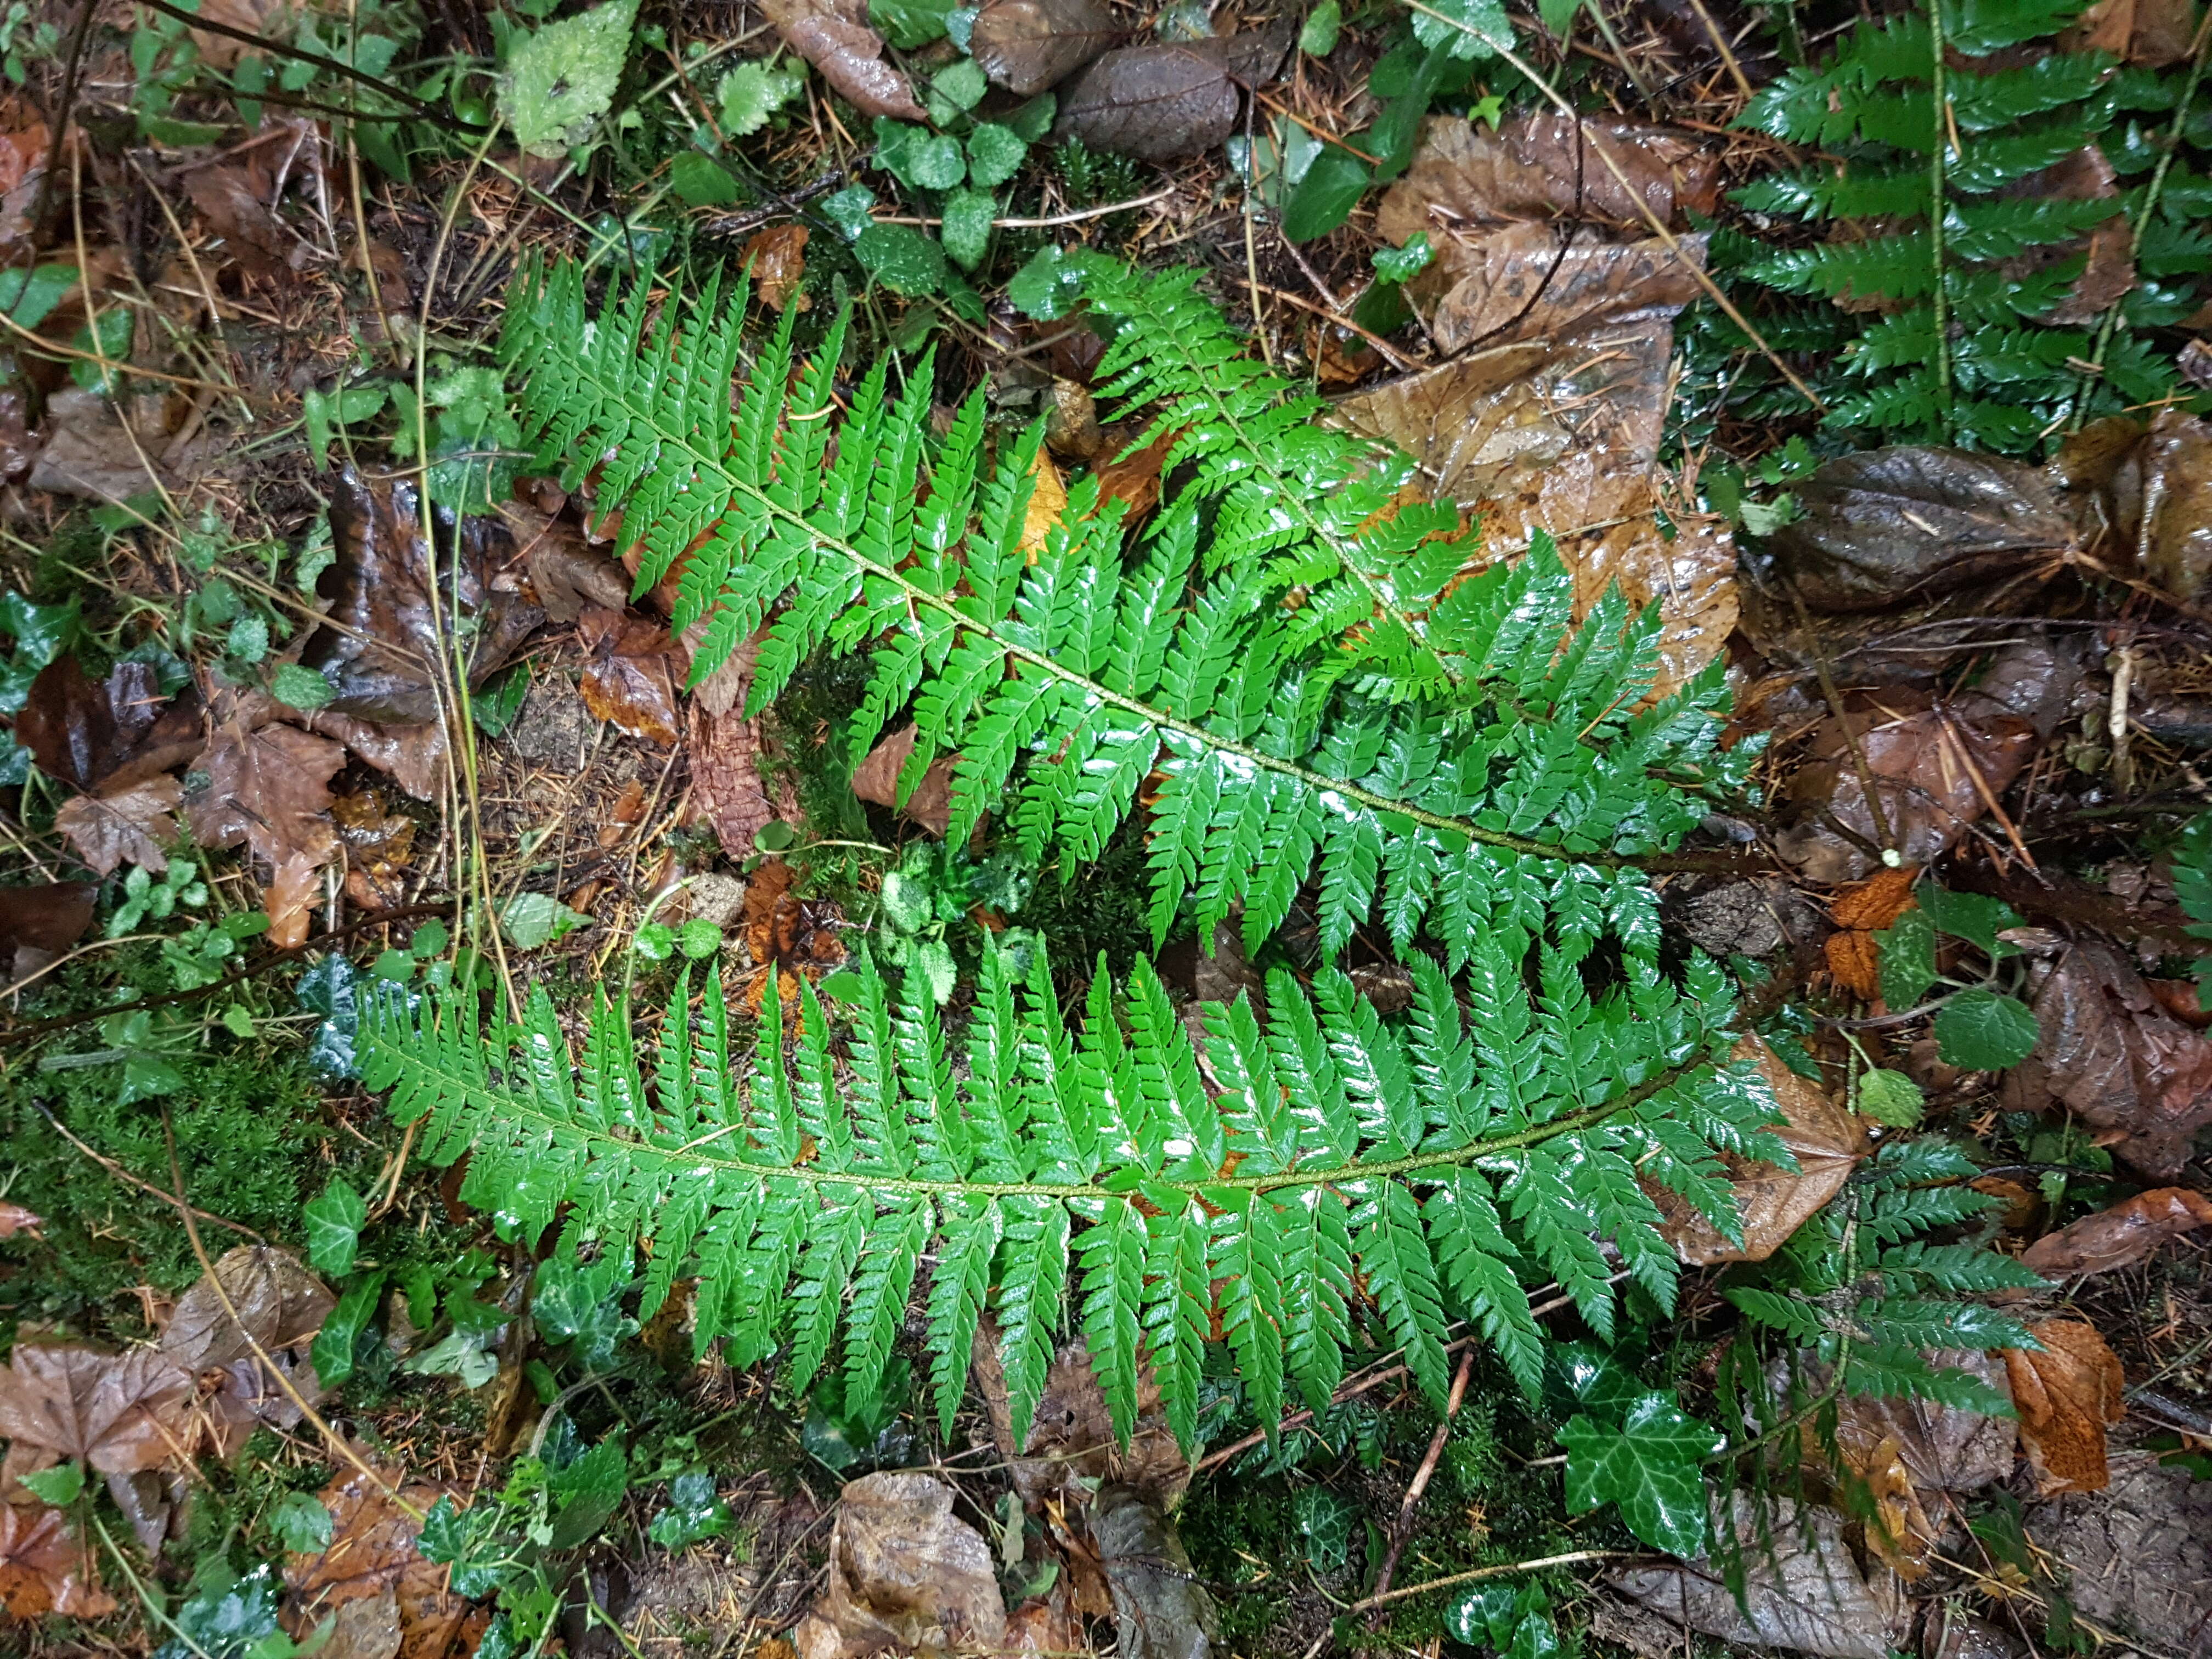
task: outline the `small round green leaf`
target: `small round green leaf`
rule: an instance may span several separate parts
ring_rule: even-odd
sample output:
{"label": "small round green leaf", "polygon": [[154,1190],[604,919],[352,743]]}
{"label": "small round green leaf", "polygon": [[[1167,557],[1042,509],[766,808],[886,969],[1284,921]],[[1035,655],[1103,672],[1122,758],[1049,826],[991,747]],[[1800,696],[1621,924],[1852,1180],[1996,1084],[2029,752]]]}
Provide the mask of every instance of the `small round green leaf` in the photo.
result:
{"label": "small round green leaf", "polygon": [[1342,18],[1340,0],[1323,0],[1308,15],[1299,34],[1299,51],[1314,57],[1327,57],[1334,49],[1340,32]]}
{"label": "small round green leaf", "polygon": [[1921,1088],[1905,1074],[1891,1070],[1879,1069],[1868,1072],[1860,1080],[1857,1107],[1860,1115],[1892,1127],[1911,1127],[1921,1121],[1925,1103]]}
{"label": "small round green leaf", "polygon": [[985,190],[993,189],[1012,179],[1018,170],[1028,149],[1028,142],[1007,126],[990,122],[979,123],[966,142],[969,177],[972,184]]}
{"label": "small round green leaf", "polygon": [[895,292],[911,296],[932,294],[943,287],[948,274],[945,253],[939,245],[910,227],[874,222],[860,233],[854,244],[855,253],[873,278]]}
{"label": "small round green leaf", "polygon": [[941,234],[945,253],[964,269],[973,271],[981,262],[988,250],[997,204],[989,191],[963,189],[949,193],[943,205]]}
{"label": "small round green leaf", "polygon": [[684,924],[676,934],[676,942],[685,956],[694,960],[701,960],[713,955],[722,947],[724,937],[722,929],[714,923],[703,918],[695,918]]}
{"label": "small round green leaf", "polygon": [[2039,1032],[2035,1013],[2018,999],[1977,987],[1957,994],[1938,1012],[1934,1024],[1940,1057],[1947,1063],[1969,1070],[2001,1070],[2020,1063],[2034,1050]]}
{"label": "small round green leaf", "polygon": [[790,848],[795,841],[795,833],[792,826],[782,819],[770,821],[756,832],[753,842],[756,850],[763,853],[780,853]]}

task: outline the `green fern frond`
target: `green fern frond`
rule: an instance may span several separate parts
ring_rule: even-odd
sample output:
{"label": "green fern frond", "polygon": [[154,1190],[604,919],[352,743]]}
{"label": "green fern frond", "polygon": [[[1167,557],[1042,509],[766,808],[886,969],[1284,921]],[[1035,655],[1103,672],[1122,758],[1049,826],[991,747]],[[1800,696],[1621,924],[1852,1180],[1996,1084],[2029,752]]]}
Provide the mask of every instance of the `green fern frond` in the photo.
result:
{"label": "green fern frond", "polygon": [[1540,1002],[1504,970],[1508,947],[1494,945],[1465,1023],[1438,969],[1424,972],[1428,1006],[1406,1024],[1382,1021],[1336,976],[1311,1000],[1285,972],[1270,976],[1265,1000],[1206,1006],[1206,1060],[1226,1090],[1208,1099],[1193,1036],[1146,968],[1118,988],[1100,975],[1079,1030],[1067,1031],[1042,969],[1018,988],[994,951],[960,1044],[946,1036],[926,988],[893,990],[862,956],[835,1012],[801,988],[802,1019],[787,1040],[772,977],[757,1054],[733,1054],[718,981],[709,978],[695,1018],[688,980],[671,999],[649,1096],[635,1081],[627,1008],[602,1006],[575,1066],[541,987],[516,1025],[479,1026],[474,992],[381,999],[363,1015],[364,1073],[439,1165],[469,1159],[461,1194],[534,1237],[569,1206],[568,1234],[617,1249],[646,1247],[647,1295],[657,1308],[678,1273],[697,1279],[696,1338],[748,1363],[780,1350],[799,1389],[840,1352],[848,1402],[874,1398],[925,1257],[927,1346],[940,1423],[950,1424],[982,1315],[994,1314],[1018,1434],[1035,1411],[1068,1289],[1119,1434],[1134,1423],[1139,1364],[1150,1362],[1176,1434],[1190,1445],[1214,1321],[1267,1420],[1289,1380],[1322,1405],[1341,1378],[1356,1307],[1370,1307],[1431,1399],[1443,1403],[1450,1322],[1473,1321],[1533,1395],[1543,1368],[1526,1285],[1548,1273],[1598,1329],[1610,1329],[1614,1302],[1603,1236],[1664,1305],[1675,1271],[1641,1179],[1676,1185],[1706,1206],[1721,1147],[1756,1144],[1773,1104],[1740,1069],[1716,1064],[1732,1012],[1720,971],[1698,957],[1679,987],[1652,975],[1594,997],[1557,951],[1545,951]]}

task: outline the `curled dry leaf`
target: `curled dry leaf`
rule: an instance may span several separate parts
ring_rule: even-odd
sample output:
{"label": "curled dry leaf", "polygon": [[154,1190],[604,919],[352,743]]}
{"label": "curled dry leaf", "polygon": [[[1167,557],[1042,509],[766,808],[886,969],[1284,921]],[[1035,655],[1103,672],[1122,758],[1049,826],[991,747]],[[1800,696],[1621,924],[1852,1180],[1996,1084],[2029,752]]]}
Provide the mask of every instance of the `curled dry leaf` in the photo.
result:
{"label": "curled dry leaf", "polygon": [[[1695,134],[1662,127],[1618,121],[1571,120],[1564,116],[1538,112],[1514,117],[1492,128],[1462,118],[1437,117],[1425,124],[1415,158],[1378,208],[1377,229],[1401,246],[1418,231],[1447,230],[1457,224],[1562,218],[1601,222],[1643,234],[1648,228],[1645,209],[1672,229],[1684,228],[1692,216],[1708,220],[1717,211],[1721,158]],[[1626,190],[1604,160],[1608,155],[1629,182]]]}
{"label": "curled dry leaf", "polygon": [[[289,1594],[280,1619],[295,1637],[306,1637],[327,1614],[369,1625],[380,1620],[386,1598],[396,1611],[400,1638],[395,1659],[443,1659],[472,1651],[490,1616],[447,1589],[448,1568],[426,1560],[417,1549],[420,1525],[360,1470],[349,1468],[318,1494],[332,1521],[331,1543],[319,1555],[292,1555],[283,1569]],[[386,1477],[407,1503],[426,1514],[447,1492],[423,1482],[402,1485],[396,1476]],[[347,1613],[346,1608],[361,1601],[373,1604],[368,1613]]]}
{"label": "curled dry leaf", "polygon": [[2035,1242],[2022,1255],[2023,1264],[2048,1279],[2106,1272],[2143,1260],[2166,1241],[2212,1224],[2212,1199],[2182,1187],[2167,1187],[2140,1194],[2106,1210],[2084,1218]]}
{"label": "curled dry leaf", "polygon": [[598,606],[620,611],[627,604],[629,585],[620,566],[587,544],[580,528],[565,520],[544,514],[514,501],[501,505],[501,516],[517,537],[535,598],[549,622],[562,625],[575,623],[586,610]]}
{"label": "curled dry leaf", "polygon": [[828,1585],[793,1634],[799,1659],[854,1659],[890,1648],[938,1651],[961,1648],[1000,1646],[1006,1634],[1006,1615],[989,1547],[979,1532],[951,1514],[955,1489],[926,1473],[874,1474],[845,1486],[830,1540]]}
{"label": "curled dry leaf", "polygon": [[40,1238],[44,1218],[26,1207],[6,1200],[0,1200],[0,1242],[10,1239],[21,1233],[34,1239]]}
{"label": "curled dry leaf", "polygon": [[946,756],[934,757],[902,805],[898,799],[898,781],[917,744],[919,726],[912,722],[880,739],[852,775],[852,787],[860,799],[897,810],[940,839],[949,831],[950,792],[957,757]]}
{"label": "curled dry leaf", "polygon": [[795,297],[801,313],[811,309],[811,299],[800,291],[805,267],[805,252],[810,236],[808,227],[793,222],[787,222],[762,229],[748,240],[742,254],[762,302],[780,315]]}
{"label": "curled dry leaf", "polygon": [[2106,1429],[2124,1419],[2125,1378],[2121,1364],[2094,1328],[2077,1319],[2048,1319],[2028,1328],[2041,1350],[2004,1350],[2008,1376],[2019,1419],[2019,1431],[2042,1493],[2096,1492],[2109,1484]]}
{"label": "curled dry leaf", "polygon": [[268,943],[276,949],[294,949],[306,942],[315,902],[321,896],[320,866],[304,853],[297,853],[278,863],[264,890],[264,909],[270,923]]}
{"label": "curled dry leaf", "polygon": [[82,1347],[17,1342],[9,1370],[0,1372],[0,1432],[11,1441],[8,1466],[15,1475],[72,1460],[106,1474],[125,1474],[158,1468],[182,1453],[185,1444],[185,1407],[192,1389],[191,1375],[165,1352],[145,1347],[114,1355]]}
{"label": "curled dry leaf", "polygon": [[970,42],[972,55],[991,81],[1019,96],[1028,97],[1052,87],[1110,47],[1121,35],[1109,14],[1095,0],[990,0],[975,17]]}
{"label": "curled dry leaf", "polygon": [[1734,1058],[1753,1060],[1775,1097],[1784,1121],[1775,1132],[1799,1161],[1797,1172],[1725,1153],[1742,1223],[1743,1243],[1734,1246],[1670,1189],[1651,1182],[1645,1186],[1666,1218],[1662,1231],[1686,1264],[1700,1266],[1730,1261],[1765,1260],[1841,1189],[1868,1149],[1864,1123],[1814,1083],[1790,1072],[1761,1040],[1753,1036],[1737,1047]]}
{"label": "curled dry leaf", "polygon": [[1194,155],[1223,143],[1235,128],[1242,105],[1242,88],[1272,82],[1291,41],[1288,25],[1276,24],[1232,36],[1119,48],[1097,58],[1060,94],[1059,114],[1053,135],[1055,143],[1076,139],[1094,149],[1160,162]]}
{"label": "curled dry leaf", "polygon": [[904,74],[883,60],[884,41],[867,23],[867,0],[763,0],[763,11],[788,45],[820,70],[830,85],[866,115],[894,117],[920,122],[927,119]]}
{"label": "curled dry leaf", "polygon": [[659,624],[629,617],[616,608],[593,607],[579,618],[578,633],[589,655],[580,680],[580,693],[592,714],[635,737],[665,746],[674,746],[678,736],[678,685],[682,662],[679,650]]}
{"label": "curled dry leaf", "polygon": [[164,775],[140,782],[114,794],[80,795],[65,803],[57,814],[54,823],[89,867],[104,878],[126,861],[160,874],[168,867],[162,845],[175,842],[180,833],[173,812],[183,800],[183,786],[173,777]]}
{"label": "curled dry leaf", "polygon": [[287,725],[269,724],[248,729],[240,719],[217,728],[193,769],[206,778],[204,785],[187,792],[184,804],[194,837],[204,847],[213,848],[246,844],[273,868],[296,854],[321,864],[336,850],[335,831],[328,813],[332,798],[327,782],[345,763],[341,747]]}
{"label": "curled dry leaf", "polygon": [[59,1509],[0,1503],[0,1609],[15,1620],[33,1621],[50,1613],[77,1618],[96,1618],[115,1611],[117,1602],[99,1586],[95,1563],[84,1540],[71,1531],[67,1515]]}
{"label": "curled dry leaf", "polygon": [[2027,994],[2039,1024],[2035,1051],[2005,1077],[2003,1100],[2008,1109],[2042,1111],[2057,1102],[2101,1132],[2099,1139],[2130,1166],[2157,1179],[2178,1176],[2191,1156],[2196,1132],[2212,1121],[2212,1040],[2174,1018],[2154,996],[2123,953],[2113,945],[2085,938],[2052,959],[2039,960],[2030,969]]}

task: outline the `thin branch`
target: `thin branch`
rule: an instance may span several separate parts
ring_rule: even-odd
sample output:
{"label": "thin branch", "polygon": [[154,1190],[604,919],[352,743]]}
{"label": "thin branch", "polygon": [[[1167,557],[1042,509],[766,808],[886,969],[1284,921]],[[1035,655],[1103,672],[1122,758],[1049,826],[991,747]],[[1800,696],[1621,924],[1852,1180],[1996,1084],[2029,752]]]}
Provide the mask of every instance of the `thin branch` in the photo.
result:
{"label": "thin branch", "polygon": [[1587,1561],[1638,1559],[1646,1552],[1614,1550],[1583,1550],[1477,1569],[1370,1596],[1352,1604],[1352,1611],[1363,1611],[1458,1584]]}

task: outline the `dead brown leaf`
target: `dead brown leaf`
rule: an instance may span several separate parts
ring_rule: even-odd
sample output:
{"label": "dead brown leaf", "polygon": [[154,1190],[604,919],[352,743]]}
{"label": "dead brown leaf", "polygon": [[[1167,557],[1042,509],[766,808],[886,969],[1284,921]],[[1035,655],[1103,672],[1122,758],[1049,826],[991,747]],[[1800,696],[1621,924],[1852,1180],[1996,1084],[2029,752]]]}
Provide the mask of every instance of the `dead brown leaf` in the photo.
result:
{"label": "dead brown leaf", "polygon": [[799,309],[803,313],[811,308],[811,299],[800,291],[805,270],[805,251],[811,234],[807,227],[794,222],[787,222],[762,229],[747,241],[742,254],[762,301],[780,316],[796,295]]}
{"label": "dead brown leaf", "polygon": [[956,1489],[925,1473],[874,1474],[845,1486],[830,1543],[828,1585],[793,1634],[799,1659],[855,1659],[885,1649],[939,1650],[973,1647],[999,1648],[1006,1634],[1006,1615],[988,1546],[980,1533],[951,1514]]}
{"label": "dead brown leaf", "polygon": [[0,888],[0,969],[5,969],[11,983],[40,969],[84,935],[93,918],[98,887],[93,884],[62,883]]}
{"label": "dead brown leaf", "polygon": [[1823,951],[1828,970],[1839,987],[1863,999],[1871,1000],[1880,995],[1879,960],[1878,948],[1873,933],[1854,930],[1843,930],[1829,934],[1823,943]]}
{"label": "dead brown leaf", "polygon": [[867,116],[897,118],[919,122],[927,119],[904,74],[883,59],[884,40],[867,23],[867,0],[763,0],[763,11],[789,46],[821,71],[830,85]]}
{"label": "dead brown leaf", "polygon": [[[421,1526],[359,1470],[349,1469],[318,1494],[332,1519],[332,1542],[320,1555],[289,1557],[283,1571],[289,1593],[282,1620],[295,1637],[304,1637],[328,1614],[368,1622],[380,1620],[388,1598],[401,1634],[395,1659],[449,1659],[471,1651],[490,1617],[447,1589],[448,1568],[425,1560],[416,1547]],[[397,1477],[386,1477],[405,1501],[426,1514],[447,1491],[420,1482],[402,1486]],[[368,1613],[347,1613],[349,1606],[365,1601],[372,1605]]]}
{"label": "dead brown leaf", "polygon": [[1157,506],[1160,496],[1163,467],[1180,433],[1164,433],[1145,447],[1132,451],[1124,446],[1125,434],[1116,428],[1107,431],[1104,452],[1109,458],[1096,469],[1102,503],[1119,500],[1125,504],[1124,525],[1133,524]]}
{"label": "dead brown leaf", "polygon": [[1170,161],[1212,149],[1227,138],[1237,124],[1244,88],[1273,81],[1292,38],[1287,24],[1273,24],[1231,36],[1118,48],[1100,57],[1059,94],[1059,114],[1052,136],[1056,143],[1076,138],[1091,148],[1156,161]]}
{"label": "dead brown leaf", "polygon": [[734,860],[752,856],[758,831],[780,816],[762,781],[758,763],[762,744],[757,722],[734,710],[712,714],[696,699],[690,711],[690,757],[694,793],[726,852]]}
{"label": "dead brown leaf", "polygon": [[279,862],[264,889],[264,910],[269,921],[268,943],[276,949],[293,949],[306,942],[316,902],[321,897],[320,866],[305,853],[297,853]]}
{"label": "dead brown leaf", "polygon": [[198,694],[191,689],[173,701],[160,695],[150,664],[118,662],[102,682],[91,681],[73,657],[62,657],[39,672],[15,721],[15,739],[33,753],[41,770],[84,793],[118,793],[169,770],[198,752],[203,736]]}
{"label": "dead brown leaf", "polygon": [[1115,44],[1121,33],[1107,11],[1094,0],[989,0],[974,21],[971,53],[991,81],[1023,98],[1051,88]]}
{"label": "dead brown leaf", "polygon": [[86,1348],[18,1341],[9,1370],[0,1372],[0,1433],[10,1439],[9,1468],[15,1475],[63,1462],[75,1461],[106,1474],[126,1474],[160,1467],[180,1456],[186,1445],[184,1407],[193,1387],[191,1374],[166,1353],[148,1346],[114,1355]]}
{"label": "dead brown leaf", "polygon": [[[1602,222],[1643,235],[1649,227],[1643,208],[1673,229],[1686,228],[1691,215],[1710,219],[1717,210],[1721,158],[1707,142],[1690,131],[1626,122],[1578,120],[1548,113],[1529,113],[1508,119],[1494,129],[1462,118],[1435,117],[1425,125],[1416,156],[1377,209],[1377,230],[1400,246],[1418,232],[1430,230],[1432,246],[1442,247],[1436,234],[1457,224],[1562,218]],[[1600,154],[1601,149],[1618,165],[1631,187],[1626,190]]]}
{"label": "dead brown leaf", "polygon": [[441,720],[413,724],[374,722],[336,712],[326,707],[295,716],[296,722],[310,731],[344,745],[360,760],[390,776],[406,793],[420,801],[441,799],[447,781],[447,757],[445,726]]}
{"label": "dead brown leaf", "polygon": [[165,775],[137,784],[114,795],[80,795],[65,803],[55,817],[56,826],[91,869],[104,878],[126,861],[157,873],[166,871],[168,862],[162,844],[177,841],[180,832],[172,812],[182,801],[183,787],[175,778]]}
{"label": "dead brown leaf", "polygon": [[2190,0],[2095,0],[2057,40],[2058,49],[2064,52],[2103,51],[2143,68],[2164,68],[2184,61],[2190,56],[2195,10]]}
{"label": "dead brown leaf", "polygon": [[2100,1492],[2109,1483],[2106,1429],[2125,1416],[2125,1376],[2120,1364],[2094,1328],[2077,1319],[2048,1319],[2028,1328],[2041,1350],[2005,1349],[2004,1358],[2019,1420],[2019,1430],[2042,1493]]}
{"label": "dead brown leaf", "polygon": [[1838,927],[1871,932],[1888,928],[1905,912],[1916,907],[1913,890],[1919,872],[1917,866],[1879,869],[1863,880],[1844,885],[1827,901],[1831,916]]}
{"label": "dead brown leaf", "polygon": [[248,167],[219,164],[191,168],[184,175],[183,185],[207,229],[221,240],[231,260],[248,276],[269,277],[289,270],[288,256],[298,243],[287,234],[261,193],[266,184]]}
{"label": "dead brown leaf", "polygon": [[[284,0],[204,0],[196,15],[248,33],[265,34],[277,33],[280,21],[289,9]],[[214,68],[228,70],[235,67],[243,54],[252,48],[233,37],[203,29],[191,29],[191,33],[201,60]]]}
{"label": "dead brown leaf", "polygon": [[206,775],[204,786],[187,793],[184,805],[195,839],[204,847],[220,848],[246,843],[273,868],[296,854],[325,863],[336,850],[336,836],[328,811],[332,798],[327,782],[345,763],[341,747],[287,725],[271,724],[247,729],[241,720],[233,720],[216,731],[193,769]]}
{"label": "dead brown leaf", "polygon": [[117,1603],[99,1587],[95,1562],[84,1540],[73,1533],[63,1510],[0,1503],[0,1609],[14,1620],[33,1621],[50,1613],[77,1618],[97,1618],[115,1611]]}
{"label": "dead brown leaf", "polygon": [[30,487],[61,495],[121,503],[139,494],[173,488],[177,481],[159,457],[167,441],[167,431],[141,421],[137,431],[126,428],[113,407],[96,392],[70,385],[47,399],[41,434],[45,441],[30,474]]}
{"label": "dead brown leaf", "polygon": [[940,839],[948,832],[951,812],[951,789],[956,757],[943,755],[933,758],[903,803],[899,800],[898,781],[917,745],[919,727],[912,722],[880,739],[851,776],[854,794],[862,800],[895,809]]}
{"label": "dead brown leaf", "polygon": [[2022,1264],[2047,1279],[2106,1272],[2143,1260],[2166,1241],[2212,1224],[2212,1199],[2182,1187],[2167,1187],[2142,1193],[2074,1223],[2035,1242],[2022,1255]]}
{"label": "dead brown leaf", "polygon": [[2030,969],[2027,995],[2037,1015],[2039,1032],[2035,1052],[2005,1076],[2003,1099],[2008,1109],[2045,1110],[2055,1101],[2105,1133],[2100,1137],[2124,1163],[2155,1178],[2170,1180],[2179,1174],[2191,1154],[2196,1131],[2212,1121],[2212,1040],[2175,1018],[2153,996],[2125,956],[2112,945],[2083,938],[2054,959],[2037,961]]}
{"label": "dead brown leaf", "polygon": [[1039,447],[1032,470],[1035,483],[1025,513],[1023,529],[1018,544],[1029,563],[1034,564],[1046,548],[1049,532],[1066,512],[1067,495],[1060,474],[1044,448]]}
{"label": "dead brown leaf", "polygon": [[44,1224],[44,1218],[24,1206],[5,1200],[0,1200],[0,1242],[11,1238],[21,1232],[34,1239],[41,1237],[40,1230]]}
{"label": "dead brown leaf", "polygon": [[[2007,1477],[2014,1466],[2017,1437],[2014,1422],[1925,1400],[1887,1399],[1851,1395],[1842,1401],[1839,1420],[1855,1419],[1854,1434],[1862,1439],[1893,1438],[1902,1463],[1913,1485],[1922,1492],[1972,1492]],[[1968,1371],[2000,1395],[2005,1389],[2005,1370],[1998,1356],[1979,1351],[1936,1350],[1924,1356],[1931,1368]]]}
{"label": "dead brown leaf", "polygon": [[[313,1337],[336,1302],[331,1292],[290,1253],[268,1245],[242,1244],[225,1253],[214,1265],[214,1279],[204,1274],[179,1300],[161,1339],[161,1352],[191,1372],[203,1371],[252,1358],[247,1336],[271,1352]],[[227,1294],[238,1316],[234,1320],[222,1304]]]}
{"label": "dead brown leaf", "polygon": [[1155,1505],[1172,1508],[1189,1484],[1193,1470],[1166,1422],[1156,1376],[1150,1364],[1139,1365],[1137,1419],[1127,1449],[1121,1448],[1085,1346],[1079,1340],[1063,1346],[1054,1357],[1025,1443],[1015,1447],[1006,1380],[1000,1361],[998,1327],[987,1317],[981,1323],[973,1352],[974,1380],[984,1401],[995,1442],[1025,1504],[1036,1511],[1050,1501],[1076,1507],[1102,1482],[1130,1487]]}
{"label": "dead brown leaf", "polygon": [[519,502],[501,503],[499,513],[516,538],[536,599],[549,622],[563,625],[574,623],[587,608],[604,607],[620,611],[628,602],[629,584],[619,565],[589,545],[578,526],[564,519],[540,513]]}
{"label": "dead brown leaf", "polygon": [[2028,201],[2106,201],[2112,204],[2111,216],[2082,235],[2035,249],[2000,263],[1999,269],[2009,280],[2023,281],[2053,264],[2080,258],[2084,266],[2057,307],[2043,315],[2045,323],[2075,326],[2095,322],[2136,285],[2132,226],[2121,208],[2117,173],[2100,149],[2090,143],[2054,164],[2008,183],[1998,194],[2004,198]]}
{"label": "dead brown leaf", "polygon": [[579,618],[578,634],[589,655],[580,681],[580,693],[592,714],[632,735],[664,746],[674,746],[678,736],[678,689],[683,657],[665,628],[611,608],[594,606]]}
{"label": "dead brown leaf", "polygon": [[1667,1218],[1662,1231],[1685,1264],[1701,1266],[1730,1261],[1765,1260],[1841,1190],[1868,1148],[1864,1124],[1815,1084],[1790,1071],[1763,1041],[1754,1036],[1738,1045],[1732,1058],[1755,1061],[1763,1081],[1772,1091],[1784,1121],[1774,1132],[1799,1161],[1797,1172],[1723,1153],[1735,1188],[1744,1241],[1741,1247],[1730,1243],[1676,1194],[1655,1182],[1646,1187]]}

